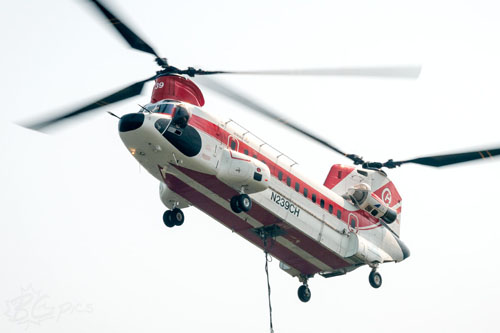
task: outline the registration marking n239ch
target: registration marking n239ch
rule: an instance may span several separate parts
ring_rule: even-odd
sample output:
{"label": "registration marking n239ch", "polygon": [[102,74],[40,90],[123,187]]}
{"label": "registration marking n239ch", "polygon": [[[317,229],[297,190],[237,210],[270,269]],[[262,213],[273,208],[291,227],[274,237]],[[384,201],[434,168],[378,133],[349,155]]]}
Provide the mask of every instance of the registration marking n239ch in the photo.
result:
{"label": "registration marking n239ch", "polygon": [[292,214],[298,217],[300,213],[300,209],[294,204],[285,198],[280,195],[275,193],[276,192],[271,192],[271,200]]}

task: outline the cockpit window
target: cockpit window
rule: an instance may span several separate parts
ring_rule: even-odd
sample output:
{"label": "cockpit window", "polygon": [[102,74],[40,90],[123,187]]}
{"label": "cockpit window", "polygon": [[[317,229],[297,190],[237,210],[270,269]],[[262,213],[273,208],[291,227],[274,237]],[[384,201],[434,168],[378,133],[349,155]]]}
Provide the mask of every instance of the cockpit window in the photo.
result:
{"label": "cockpit window", "polygon": [[178,104],[172,103],[165,103],[161,104],[157,103],[159,104],[151,104],[147,105],[142,108],[141,107],[141,112],[143,112],[147,110],[148,112],[155,113],[172,114],[173,111],[177,105]]}
{"label": "cockpit window", "polygon": [[156,111],[152,111],[155,112],[167,114],[172,114],[173,109],[175,109],[176,104],[164,104],[160,105],[158,110]]}

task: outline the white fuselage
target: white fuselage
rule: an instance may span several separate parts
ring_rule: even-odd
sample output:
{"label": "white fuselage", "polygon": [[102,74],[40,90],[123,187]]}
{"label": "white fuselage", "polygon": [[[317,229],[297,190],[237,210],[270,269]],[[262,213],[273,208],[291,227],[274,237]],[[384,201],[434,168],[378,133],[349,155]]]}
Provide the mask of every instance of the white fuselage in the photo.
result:
{"label": "white fuselage", "polygon": [[[275,245],[269,252],[283,263],[281,267],[293,276],[320,273],[334,275],[343,274],[362,265],[401,261],[407,257],[407,250],[397,236],[380,222],[367,218],[365,214],[338,193],[310,179],[300,171],[297,163],[232,121],[219,119],[195,106],[188,105],[191,113],[189,125],[197,131],[201,140],[201,150],[194,156],[187,156],[161,134],[154,124],[160,119],[170,120],[171,115],[159,113],[144,113],[144,122],[139,128],[119,133],[121,138],[128,149],[143,167],[162,183],[161,192],[163,201],[170,209],[174,204],[181,208],[192,205],[197,207],[262,249],[263,244],[252,230],[267,225],[278,225],[285,233],[275,238]],[[228,150],[234,150],[264,163],[269,167],[271,174],[267,189],[249,194],[253,202],[253,207],[249,212],[236,214],[231,210],[229,199],[240,190],[231,184],[223,182],[216,177],[223,152]],[[364,176],[357,175],[357,179]]]}

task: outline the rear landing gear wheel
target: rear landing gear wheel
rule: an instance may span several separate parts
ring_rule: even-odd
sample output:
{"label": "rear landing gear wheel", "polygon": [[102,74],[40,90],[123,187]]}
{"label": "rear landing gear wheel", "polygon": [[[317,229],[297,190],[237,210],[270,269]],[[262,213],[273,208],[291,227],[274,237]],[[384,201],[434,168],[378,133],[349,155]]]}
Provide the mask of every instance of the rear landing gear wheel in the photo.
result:
{"label": "rear landing gear wheel", "polygon": [[298,288],[298,296],[301,301],[304,302],[304,303],[309,301],[311,297],[311,292],[307,285],[304,284]]}
{"label": "rear landing gear wheel", "polygon": [[171,217],[172,211],[168,210],[164,212],[163,217],[163,221],[166,226],[170,228],[174,227],[175,225],[173,221],[172,221],[170,217]]}
{"label": "rear landing gear wheel", "polygon": [[172,210],[170,215],[170,219],[173,223],[173,224],[177,226],[181,226],[183,224],[184,220],[184,215],[182,211],[178,208],[176,208]]}
{"label": "rear landing gear wheel", "polygon": [[382,284],[382,278],[380,274],[377,271],[373,270],[372,270],[369,276],[369,280],[370,284],[373,288],[379,288]]}

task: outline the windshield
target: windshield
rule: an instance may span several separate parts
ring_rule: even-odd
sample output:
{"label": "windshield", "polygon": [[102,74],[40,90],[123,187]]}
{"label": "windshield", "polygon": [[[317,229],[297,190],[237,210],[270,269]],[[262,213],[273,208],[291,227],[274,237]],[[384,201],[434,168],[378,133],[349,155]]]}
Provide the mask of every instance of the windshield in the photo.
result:
{"label": "windshield", "polygon": [[153,104],[149,104],[145,106],[140,110],[143,112],[147,110],[148,112],[155,113],[172,114],[173,111],[178,104],[169,102],[171,103],[159,102],[161,103]]}

